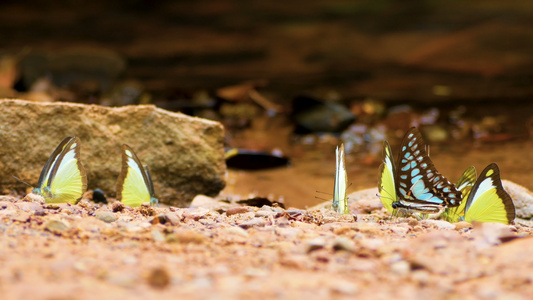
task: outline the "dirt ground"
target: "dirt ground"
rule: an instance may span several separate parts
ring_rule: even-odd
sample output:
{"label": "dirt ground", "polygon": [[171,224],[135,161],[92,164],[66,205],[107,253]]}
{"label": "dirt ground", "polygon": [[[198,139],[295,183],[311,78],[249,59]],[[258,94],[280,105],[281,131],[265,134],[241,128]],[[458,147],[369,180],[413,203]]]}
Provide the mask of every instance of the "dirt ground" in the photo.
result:
{"label": "dirt ground", "polygon": [[524,225],[477,224],[473,227],[467,223],[450,224],[446,221],[406,219],[391,219],[383,208],[375,208],[368,213],[344,216],[326,210],[310,211],[272,207],[253,208],[209,201],[192,208],[129,208],[117,203],[102,206],[83,199],[78,205],[60,204],[46,204],[10,196],[2,196],[0,202],[0,293],[3,299],[323,299],[529,299],[533,291],[531,270],[533,266],[531,228]]}

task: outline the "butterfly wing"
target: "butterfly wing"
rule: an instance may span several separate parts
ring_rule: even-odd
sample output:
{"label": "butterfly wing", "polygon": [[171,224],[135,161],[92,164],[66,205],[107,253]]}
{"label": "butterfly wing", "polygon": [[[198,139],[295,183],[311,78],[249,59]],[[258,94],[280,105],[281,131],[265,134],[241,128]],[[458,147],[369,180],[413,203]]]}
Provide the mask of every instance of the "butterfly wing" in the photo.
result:
{"label": "butterfly wing", "polygon": [[378,186],[379,191],[381,200],[385,208],[392,214],[394,210],[392,206],[394,201],[395,203],[398,199],[396,189],[395,179],[395,175],[396,171],[391,149],[389,143],[385,140],[383,148],[383,156],[384,160],[379,169]]}
{"label": "butterfly wing", "polygon": [[482,171],[467,199],[465,205],[465,221],[470,222],[474,221],[481,222],[491,222],[509,224],[513,222],[515,217],[515,207],[511,198],[503,188],[500,177],[499,167],[493,162]]}
{"label": "butterfly wing", "polygon": [[345,158],[344,145],[342,144],[336,148],[336,168],[334,188],[334,194],[332,206],[332,209],[342,214],[348,214],[349,210],[347,200],[347,193],[346,195],[347,187],[347,175],[345,163]]}
{"label": "butterfly wing", "polygon": [[399,207],[409,208],[415,210],[420,210],[425,212],[438,210],[443,207],[454,207],[460,205],[462,197],[460,192],[456,189],[454,185],[438,172],[428,155],[425,149],[425,144],[421,135],[417,128],[414,127],[408,130],[403,140],[398,159],[397,171],[395,180],[398,185],[397,190],[399,201]]}
{"label": "butterfly wing", "polygon": [[125,144],[122,147],[122,168],[118,179],[116,188],[117,200],[129,206],[137,207],[146,202],[150,202],[152,196],[149,185],[150,184],[147,178],[146,179],[147,174],[140,161],[131,147]]}
{"label": "butterfly wing", "polygon": [[463,200],[459,206],[455,207],[448,207],[442,215],[442,217],[446,220],[452,223],[458,222],[460,217],[463,217],[466,204],[466,200],[468,197],[476,181],[477,175],[475,168],[472,166],[466,169],[457,182],[455,186],[461,192]]}
{"label": "butterfly wing", "polygon": [[65,147],[65,145],[74,137],[68,137],[63,139],[61,143],[57,146],[53,152],[49,157],[46,163],[41,172],[38,182],[37,187],[32,191],[38,194],[42,194],[44,186],[45,187],[49,179],[52,167]]}
{"label": "butterfly wing", "polygon": [[[80,199],[87,188],[87,179],[86,172],[80,160],[80,140],[76,137],[71,137],[62,141],[56,149],[45,166],[41,175],[39,182],[39,186],[44,185],[41,189],[41,193],[47,202],[56,203],[75,203]],[[51,161],[51,168],[50,170],[46,170],[50,165],[47,164]],[[59,148],[60,150],[58,156],[56,153]]]}

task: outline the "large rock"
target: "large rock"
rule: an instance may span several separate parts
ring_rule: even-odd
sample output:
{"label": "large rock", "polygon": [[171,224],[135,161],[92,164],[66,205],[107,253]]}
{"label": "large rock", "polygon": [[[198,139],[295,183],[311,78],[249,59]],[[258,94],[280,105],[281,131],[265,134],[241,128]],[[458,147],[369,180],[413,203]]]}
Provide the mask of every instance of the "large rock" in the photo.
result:
{"label": "large rock", "polygon": [[225,185],[225,170],[223,139],[224,133],[223,126],[219,123],[159,109],[154,106],[128,106],[117,108],[67,103],[37,103],[19,100],[0,100],[0,178],[4,194],[13,188],[22,188],[22,184],[15,181],[11,176],[14,175],[36,186],[41,171],[49,156],[62,139],[68,136],[78,136],[81,140],[81,159],[87,171],[89,189],[100,188],[109,195],[114,196],[116,180],[121,169],[121,144],[126,143],[132,147],[142,162],[149,166],[157,197],[163,203],[180,206],[187,206],[197,194],[215,196]]}

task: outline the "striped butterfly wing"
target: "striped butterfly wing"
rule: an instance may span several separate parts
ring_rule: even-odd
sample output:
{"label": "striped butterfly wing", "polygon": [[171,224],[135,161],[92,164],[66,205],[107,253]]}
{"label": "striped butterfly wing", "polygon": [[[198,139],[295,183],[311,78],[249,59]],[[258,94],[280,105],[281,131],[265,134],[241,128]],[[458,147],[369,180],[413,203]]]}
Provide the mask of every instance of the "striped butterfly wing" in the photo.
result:
{"label": "striped butterfly wing", "polygon": [[80,140],[76,137],[68,137],[62,141],[50,157],[41,174],[39,181],[38,186],[34,191],[42,195],[47,202],[56,203],[75,203],[80,199],[87,188],[87,179],[86,172],[80,160]]}
{"label": "striped butterfly wing", "polygon": [[380,166],[378,176],[378,184],[379,196],[385,208],[392,214],[394,210],[393,203],[398,201],[396,185],[395,180],[396,169],[393,158],[391,148],[388,142],[385,140],[383,148],[383,162]]}
{"label": "striped butterfly wing", "polygon": [[464,219],[468,222],[476,221],[479,222],[490,222],[510,224],[515,220],[515,207],[511,197],[503,188],[501,181],[499,167],[494,162],[485,168],[481,173],[467,199],[465,205],[465,214]]}
{"label": "striped butterfly wing", "polygon": [[468,197],[476,181],[477,175],[475,168],[472,166],[466,169],[457,182],[455,186],[461,192],[462,196],[462,200],[460,205],[456,207],[452,207],[446,208],[445,212],[440,216],[444,219],[452,223],[458,222],[462,216],[464,219],[464,212],[466,204],[466,200]]}
{"label": "striped butterfly wing", "polygon": [[41,172],[38,182],[37,187],[33,189],[33,192],[42,195],[44,186],[46,186],[49,179],[52,167],[57,160],[59,156],[62,152],[66,145],[74,137],[68,137],[63,139],[59,145],[55,149],[48,159],[46,163]]}
{"label": "striped butterfly wing", "polygon": [[153,189],[151,181],[147,172],[131,147],[123,143],[122,148],[122,168],[116,186],[117,200],[129,206],[136,207],[141,206],[141,204],[148,202],[152,203],[153,193]]}
{"label": "striped butterfly wing", "polygon": [[397,191],[399,199],[399,203],[393,204],[393,208],[399,207],[424,212],[439,212],[441,208],[459,206],[461,202],[462,196],[455,186],[437,171],[425,149],[425,144],[419,131],[414,127],[408,130],[403,140],[398,159],[397,171],[395,179],[397,185]]}
{"label": "striped butterfly wing", "polygon": [[347,175],[345,162],[345,158],[344,145],[342,144],[336,148],[336,167],[334,189],[334,195],[332,205],[332,209],[337,212],[343,214],[349,214],[349,211],[347,199]]}

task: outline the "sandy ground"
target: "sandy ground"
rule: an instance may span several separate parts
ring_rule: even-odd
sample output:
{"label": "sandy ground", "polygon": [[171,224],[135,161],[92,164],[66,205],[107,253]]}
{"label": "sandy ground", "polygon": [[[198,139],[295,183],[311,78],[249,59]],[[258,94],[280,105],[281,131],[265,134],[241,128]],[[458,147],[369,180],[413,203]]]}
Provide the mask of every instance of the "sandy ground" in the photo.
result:
{"label": "sandy ground", "polygon": [[435,220],[391,219],[382,207],[352,207],[358,214],[342,216],[327,210],[310,211],[272,207],[244,207],[221,203],[205,203],[193,208],[128,208],[120,204],[98,205],[83,199],[78,205],[40,203],[2,195],[0,203],[0,294],[2,299],[313,299],[527,299],[533,294],[533,265],[531,227],[520,225],[451,223]]}

